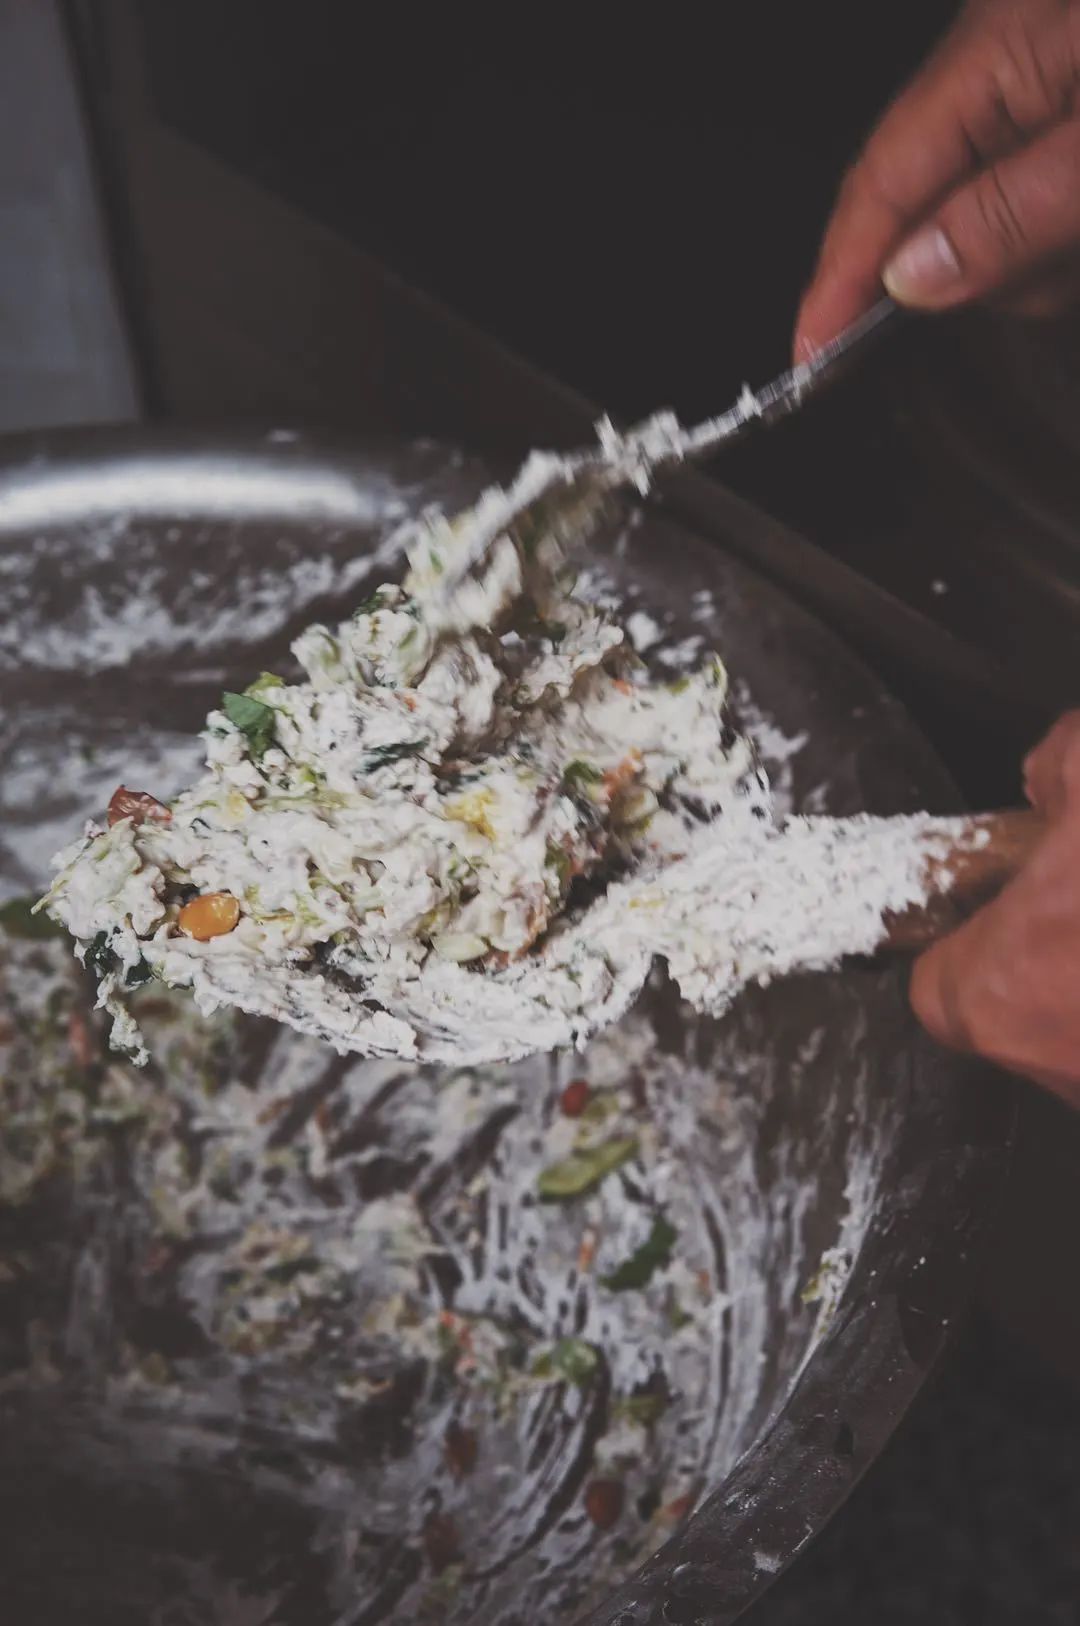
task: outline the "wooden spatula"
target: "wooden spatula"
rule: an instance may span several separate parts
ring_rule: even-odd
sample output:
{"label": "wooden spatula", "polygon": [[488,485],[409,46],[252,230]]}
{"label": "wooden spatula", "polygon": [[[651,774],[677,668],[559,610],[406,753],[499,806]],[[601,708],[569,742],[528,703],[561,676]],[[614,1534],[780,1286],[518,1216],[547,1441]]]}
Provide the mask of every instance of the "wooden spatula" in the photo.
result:
{"label": "wooden spatula", "polygon": [[[1047,829],[1041,815],[1027,808],[972,816],[961,828],[963,832],[951,853],[928,860],[929,895],[925,904],[886,919],[888,931],[882,950],[918,951],[952,930],[1012,879],[1032,854]],[[978,832],[985,833],[979,845],[971,840]]]}

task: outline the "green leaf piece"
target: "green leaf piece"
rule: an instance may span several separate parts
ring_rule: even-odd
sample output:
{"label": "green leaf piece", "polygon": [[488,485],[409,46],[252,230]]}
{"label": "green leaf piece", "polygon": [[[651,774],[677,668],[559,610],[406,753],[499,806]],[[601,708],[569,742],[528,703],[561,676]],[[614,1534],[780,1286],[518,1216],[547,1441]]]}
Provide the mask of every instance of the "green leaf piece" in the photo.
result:
{"label": "green leaf piece", "polygon": [[670,1261],[678,1232],[663,1216],[657,1216],[654,1220],[649,1236],[629,1257],[611,1273],[601,1278],[602,1285],[612,1291],[619,1292],[643,1289],[647,1285],[656,1271],[665,1267]]}
{"label": "green leaf piece", "polygon": [[426,744],[426,740],[410,742],[398,742],[372,747],[366,752],[363,765],[365,771],[372,772],[395,761],[419,754]]}
{"label": "green leaf piece", "polygon": [[603,775],[599,769],[582,759],[575,759],[568,764],[563,773],[563,784],[569,791],[580,790],[602,781]]}
{"label": "green leaf piece", "polygon": [[565,1201],[585,1195],[597,1187],[607,1176],[636,1155],[639,1145],[636,1135],[611,1139],[595,1147],[576,1151],[564,1159],[542,1170],[538,1178],[538,1192],[543,1199],[554,1201]]}
{"label": "green leaf piece", "polygon": [[260,758],[273,743],[275,735],[275,715],[273,709],[249,694],[239,694],[227,691],[223,695],[222,708],[227,718],[247,740],[253,757]]}

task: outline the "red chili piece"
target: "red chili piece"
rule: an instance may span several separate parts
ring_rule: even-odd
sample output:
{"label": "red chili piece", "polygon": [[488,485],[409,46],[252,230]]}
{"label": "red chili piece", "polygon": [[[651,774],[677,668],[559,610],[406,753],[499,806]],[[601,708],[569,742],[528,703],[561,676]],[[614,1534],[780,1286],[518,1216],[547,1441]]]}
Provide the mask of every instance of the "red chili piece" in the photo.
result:
{"label": "red chili piece", "polygon": [[573,1118],[580,1117],[584,1111],[589,1099],[590,1089],[588,1082],[583,1079],[577,1079],[568,1084],[561,1093],[560,1100],[560,1108],[563,1115]]}

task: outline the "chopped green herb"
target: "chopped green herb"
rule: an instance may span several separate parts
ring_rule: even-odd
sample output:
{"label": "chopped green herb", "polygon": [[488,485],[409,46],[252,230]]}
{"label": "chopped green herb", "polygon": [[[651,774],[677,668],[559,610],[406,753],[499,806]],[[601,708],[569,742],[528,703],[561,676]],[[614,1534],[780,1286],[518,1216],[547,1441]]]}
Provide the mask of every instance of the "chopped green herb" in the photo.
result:
{"label": "chopped green herb", "polygon": [[385,607],[383,601],[383,589],[379,588],[357,606],[353,614],[354,621],[359,617],[373,614]]}
{"label": "chopped green herb", "polygon": [[531,1369],[532,1375],[539,1378],[559,1377],[579,1387],[585,1387],[593,1378],[599,1369],[601,1359],[599,1351],[591,1344],[573,1337],[560,1338],[549,1350],[536,1357]]}
{"label": "chopped green herb", "polygon": [[272,1261],[264,1266],[264,1274],[269,1280],[281,1283],[287,1283],[302,1274],[309,1273],[318,1269],[318,1260],[304,1255]]}
{"label": "chopped green herb", "polygon": [[258,698],[260,694],[268,690],[285,686],[285,680],[275,674],[264,671],[245,689],[244,694],[249,697]]}
{"label": "chopped green herb", "polygon": [[545,866],[553,870],[561,887],[565,886],[571,877],[571,860],[569,855],[562,846],[554,842],[549,842],[546,847],[545,858]]}
{"label": "chopped green herb", "polygon": [[402,758],[419,754],[427,744],[426,740],[411,742],[397,742],[373,747],[366,753],[363,766],[365,772],[372,772]]}
{"label": "chopped green herb", "polygon": [[844,1283],[848,1261],[843,1257],[831,1253],[824,1256],[819,1269],[802,1290],[800,1297],[802,1303],[808,1306],[825,1301],[837,1294]]}
{"label": "chopped green herb", "polygon": [[603,776],[601,771],[582,759],[575,759],[568,764],[563,775],[563,785],[570,790],[579,790],[602,781]]}
{"label": "chopped green herb", "polygon": [[638,1142],[636,1135],[613,1139],[593,1148],[575,1151],[566,1158],[541,1171],[538,1178],[538,1190],[541,1197],[547,1200],[569,1200],[586,1194],[596,1188],[607,1176],[637,1154]]}
{"label": "chopped green herb", "polygon": [[640,1289],[646,1286],[656,1271],[665,1267],[670,1261],[677,1234],[676,1230],[662,1215],[655,1218],[648,1238],[616,1270],[601,1278],[602,1285],[612,1291],[618,1292]]}
{"label": "chopped green herb", "polygon": [[22,939],[41,941],[65,935],[63,927],[55,923],[44,912],[34,913],[34,899],[27,897],[17,897],[0,906],[0,926],[10,936]]}
{"label": "chopped green herb", "polygon": [[222,710],[233,725],[247,740],[253,757],[260,758],[274,741],[275,729],[274,710],[249,694],[238,694],[226,691],[223,696]]}

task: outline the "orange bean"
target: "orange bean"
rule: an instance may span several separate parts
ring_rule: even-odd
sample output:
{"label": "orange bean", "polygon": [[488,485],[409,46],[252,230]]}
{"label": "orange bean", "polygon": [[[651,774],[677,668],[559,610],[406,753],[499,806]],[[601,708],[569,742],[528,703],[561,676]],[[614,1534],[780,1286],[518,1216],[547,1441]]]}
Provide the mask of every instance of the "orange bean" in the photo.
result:
{"label": "orange bean", "polygon": [[561,1111],[565,1116],[573,1118],[580,1117],[589,1101],[590,1089],[586,1079],[575,1079],[566,1086],[561,1093],[559,1102]]}
{"label": "orange bean", "polygon": [[229,893],[222,892],[202,895],[193,899],[182,908],[178,917],[179,928],[186,935],[198,941],[206,941],[231,932],[237,925],[240,915],[239,901]]}

